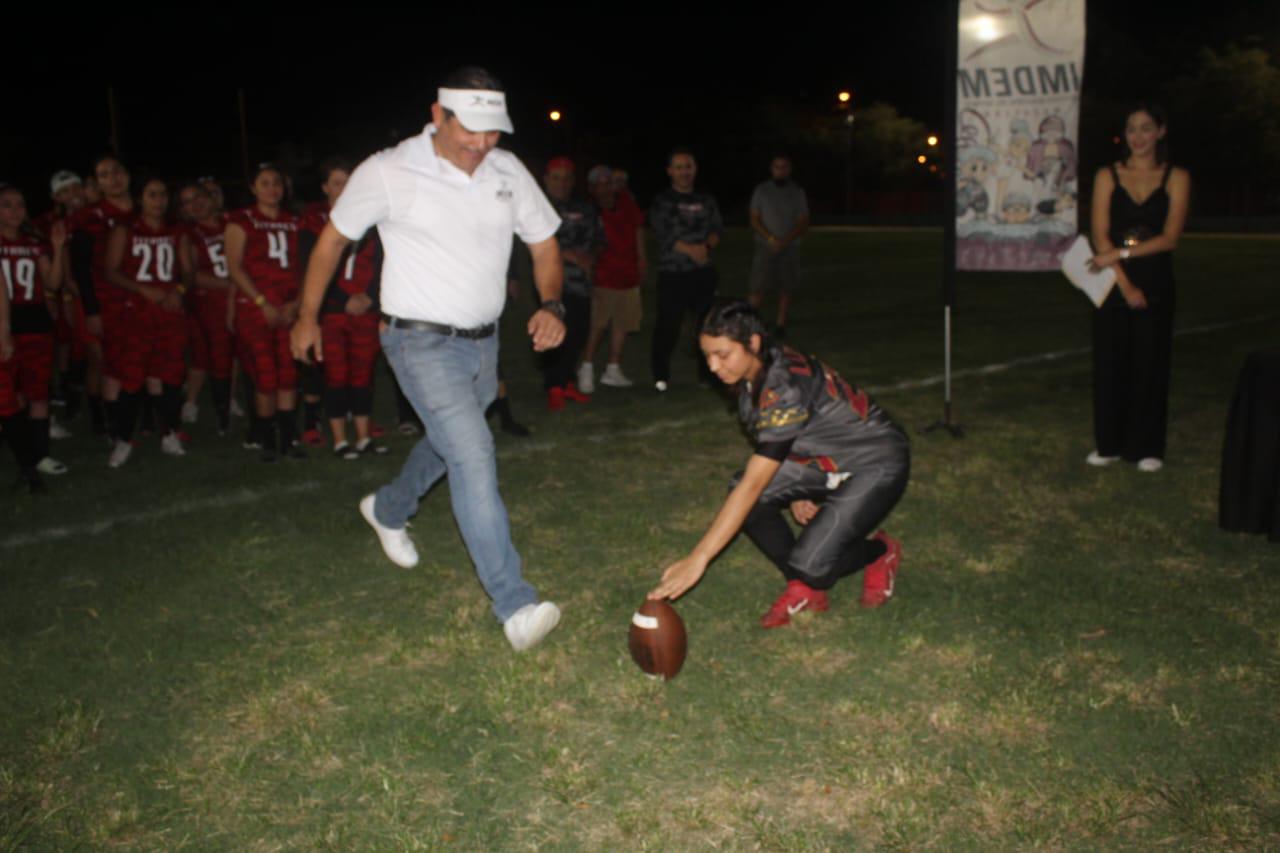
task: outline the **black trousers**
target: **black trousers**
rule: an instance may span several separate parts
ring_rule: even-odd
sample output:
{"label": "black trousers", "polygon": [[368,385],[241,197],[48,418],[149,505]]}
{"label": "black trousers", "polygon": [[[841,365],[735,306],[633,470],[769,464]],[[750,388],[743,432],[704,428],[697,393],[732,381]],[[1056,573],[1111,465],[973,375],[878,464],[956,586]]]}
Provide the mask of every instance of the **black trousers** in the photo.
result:
{"label": "black trousers", "polygon": [[1163,458],[1165,454],[1173,327],[1173,301],[1168,299],[1141,310],[1130,309],[1117,290],[1093,314],[1093,377],[1094,431],[1097,452],[1104,456],[1120,456],[1131,463],[1149,457]]}
{"label": "black trousers", "polygon": [[561,299],[565,309],[565,336],[561,346],[544,354],[542,364],[544,379],[544,389],[563,386],[576,378],[576,368],[588,337],[591,312],[591,297],[563,292]]}
{"label": "black trousers", "polygon": [[[842,578],[861,569],[885,552],[883,544],[868,540],[903,495],[908,481],[910,465],[906,437],[887,439],[877,453],[851,467],[846,478],[826,474],[809,465],[785,461],[745,521],[743,531],[788,580],[799,580],[816,589],[829,589]],[[820,505],[820,511],[796,538],[783,514],[792,501],[809,499]]]}
{"label": "black trousers", "polygon": [[[671,358],[679,340],[681,327],[686,313],[693,316],[695,340],[703,321],[715,298],[718,282],[716,270],[709,265],[689,272],[660,272],[657,279],[658,303],[651,355],[651,368],[654,381],[669,381]],[[697,359],[700,379],[708,381],[713,377],[699,352]]]}

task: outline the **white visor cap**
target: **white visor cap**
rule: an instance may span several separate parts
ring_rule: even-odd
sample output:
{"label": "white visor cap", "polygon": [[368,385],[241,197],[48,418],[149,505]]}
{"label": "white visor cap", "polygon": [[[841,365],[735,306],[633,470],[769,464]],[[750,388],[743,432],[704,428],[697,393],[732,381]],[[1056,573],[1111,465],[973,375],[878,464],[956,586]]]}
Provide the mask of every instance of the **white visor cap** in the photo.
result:
{"label": "white visor cap", "polygon": [[513,133],[514,129],[506,110],[505,93],[489,90],[453,89],[441,87],[438,91],[438,103],[455,114],[462,125],[469,131],[476,132],[498,131]]}

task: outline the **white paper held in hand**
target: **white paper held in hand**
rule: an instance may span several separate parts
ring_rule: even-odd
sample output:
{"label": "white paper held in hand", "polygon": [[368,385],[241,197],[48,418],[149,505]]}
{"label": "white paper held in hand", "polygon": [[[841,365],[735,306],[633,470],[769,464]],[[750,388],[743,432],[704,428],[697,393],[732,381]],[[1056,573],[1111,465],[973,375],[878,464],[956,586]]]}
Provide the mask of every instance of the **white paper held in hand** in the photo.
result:
{"label": "white paper held in hand", "polygon": [[1084,235],[1080,235],[1062,257],[1062,270],[1073,285],[1085,293],[1096,307],[1100,307],[1107,297],[1116,280],[1115,270],[1110,266],[1095,272],[1088,264],[1094,253],[1088,240]]}

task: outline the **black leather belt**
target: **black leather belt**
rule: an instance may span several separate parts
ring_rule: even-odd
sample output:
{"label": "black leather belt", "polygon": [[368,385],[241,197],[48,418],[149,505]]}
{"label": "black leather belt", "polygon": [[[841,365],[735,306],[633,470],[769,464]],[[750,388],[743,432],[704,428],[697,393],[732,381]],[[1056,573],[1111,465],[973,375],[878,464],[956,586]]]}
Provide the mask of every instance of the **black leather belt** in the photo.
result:
{"label": "black leather belt", "polygon": [[461,329],[446,325],[428,321],[407,319],[381,314],[382,319],[389,327],[417,331],[427,331],[449,336],[455,336],[468,339],[483,339],[493,335],[496,329],[496,324],[492,323],[473,329]]}

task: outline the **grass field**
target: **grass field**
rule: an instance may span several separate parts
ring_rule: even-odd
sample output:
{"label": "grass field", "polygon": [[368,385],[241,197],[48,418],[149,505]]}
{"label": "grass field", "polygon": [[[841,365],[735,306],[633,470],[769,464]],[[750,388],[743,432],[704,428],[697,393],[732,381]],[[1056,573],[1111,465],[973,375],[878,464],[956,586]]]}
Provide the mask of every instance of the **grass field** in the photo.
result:
{"label": "grass field", "polygon": [[[932,232],[826,232],[807,241],[807,281],[789,335],[867,387],[913,434],[912,485],[886,527],[905,543],[897,597],[878,612],[858,609],[856,580],[836,587],[831,611],[769,633],[756,626],[782,581],[747,542],[733,544],[679,606],[690,635],[689,661],[673,683],[649,682],[627,657],[628,618],[664,565],[694,544],[750,450],[725,404],[693,382],[692,357],[682,354],[670,394],[604,388],[589,405],[549,416],[515,316],[504,322],[514,406],[536,435],[497,438],[503,489],[528,577],[565,610],[561,627],[536,651],[513,655],[488,609],[452,520],[443,485],[426,498],[412,528],[424,561],[411,573],[390,565],[355,510],[356,500],[394,473],[408,443],[396,435],[391,458],[353,463],[324,458],[268,466],[199,424],[189,457],[173,461],[148,444],[117,472],[83,426],[56,451],[73,469],[40,498],[6,490],[0,520],[0,849],[451,850],[1280,849],[1280,551],[1262,539],[1217,530],[1217,471],[1227,410],[1244,354],[1280,339],[1275,280],[1280,240],[1188,236],[1178,250],[1179,313],[1167,467],[1157,475],[1084,466],[1091,439],[1087,305],[1056,274],[963,276],[956,325],[954,407],[965,438],[917,431],[941,413],[940,368],[939,236]],[[743,292],[750,239],[735,231],[720,258],[727,292]],[[647,377],[648,324],[628,353],[627,372]],[[986,372],[975,369],[1062,350],[1068,354]],[[391,421],[385,384],[378,403]]]}

